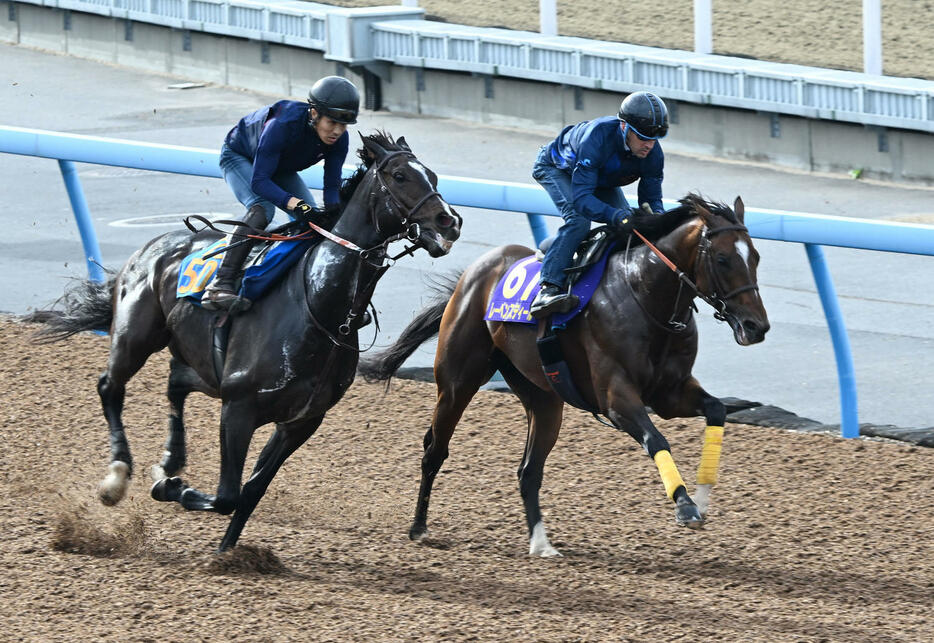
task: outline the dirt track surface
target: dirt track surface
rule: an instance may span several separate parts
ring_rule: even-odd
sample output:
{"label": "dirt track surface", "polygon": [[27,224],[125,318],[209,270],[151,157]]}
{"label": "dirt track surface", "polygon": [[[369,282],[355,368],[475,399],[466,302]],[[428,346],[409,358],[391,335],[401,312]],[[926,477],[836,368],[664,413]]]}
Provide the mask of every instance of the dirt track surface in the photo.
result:
{"label": "dirt track surface", "polygon": [[[137,469],[129,497],[117,507],[104,509],[94,493],[107,464],[107,435],[94,386],[107,358],[108,338],[85,334],[49,347],[30,343],[32,327],[0,317],[1,430],[4,448],[0,464],[0,560],[0,640],[315,641],[429,640],[642,641],[934,641],[934,556],[934,451],[902,444],[730,425],[708,527],[698,533],[677,527],[654,466],[634,442],[575,410],[566,410],[564,432],[547,465],[542,501],[551,541],[565,556],[558,559],[529,559],[515,472],[524,442],[524,415],[513,395],[481,391],[466,413],[435,487],[427,541],[417,545],[406,538],[417,490],[421,439],[431,415],[434,385],[396,380],[387,396],[381,386],[356,383],[328,416],[317,435],[288,460],[246,528],[239,548],[221,558],[212,554],[226,526],[226,517],[194,513],[148,499],[148,469],[161,455],[166,423],[164,395],[167,358],[161,353],[129,384],[125,417]],[[218,471],[217,402],[195,394],[188,403],[189,483],[212,492]],[[658,422],[691,489],[700,448],[703,422],[693,420]],[[258,431],[248,467],[269,432]]]}
{"label": "dirt track surface", "polygon": [[[741,56],[777,62],[859,71],[863,70],[862,2],[815,2],[811,0],[743,0],[713,0],[713,45],[715,54]],[[674,49],[694,50],[693,0],[653,0],[649,2],[606,2],[602,0],[557,0],[559,34]],[[934,28],[931,21],[934,5],[931,0],[883,0],[882,5],[883,72],[888,75],[934,79]],[[535,0],[419,0],[418,4],[431,17],[452,23],[533,31],[539,31],[539,2]],[[398,3],[376,0],[325,0],[325,4],[358,7]]]}

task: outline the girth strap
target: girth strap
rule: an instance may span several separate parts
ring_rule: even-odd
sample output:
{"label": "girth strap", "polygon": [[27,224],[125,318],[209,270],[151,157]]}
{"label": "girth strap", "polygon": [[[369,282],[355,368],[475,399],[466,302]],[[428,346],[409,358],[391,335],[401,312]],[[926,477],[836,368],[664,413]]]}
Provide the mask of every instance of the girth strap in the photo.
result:
{"label": "girth strap", "polygon": [[536,342],[545,375],[551,387],[566,402],[576,407],[595,414],[599,413],[599,409],[592,406],[585,401],[578,391],[573,382],[569,366],[565,360],[559,338],[546,322],[545,334],[537,339]]}

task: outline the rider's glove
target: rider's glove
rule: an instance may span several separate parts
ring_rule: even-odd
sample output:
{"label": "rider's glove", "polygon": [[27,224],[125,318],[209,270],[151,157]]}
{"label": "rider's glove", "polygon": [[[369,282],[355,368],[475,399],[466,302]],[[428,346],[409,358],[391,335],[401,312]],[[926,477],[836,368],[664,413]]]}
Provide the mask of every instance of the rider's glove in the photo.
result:
{"label": "rider's glove", "polygon": [[300,200],[292,210],[292,213],[296,220],[307,222],[311,221],[314,210],[309,204],[302,200]]}
{"label": "rider's glove", "polygon": [[632,228],[633,211],[630,209],[621,209],[616,212],[613,221],[613,228],[619,233],[625,234],[630,232]]}

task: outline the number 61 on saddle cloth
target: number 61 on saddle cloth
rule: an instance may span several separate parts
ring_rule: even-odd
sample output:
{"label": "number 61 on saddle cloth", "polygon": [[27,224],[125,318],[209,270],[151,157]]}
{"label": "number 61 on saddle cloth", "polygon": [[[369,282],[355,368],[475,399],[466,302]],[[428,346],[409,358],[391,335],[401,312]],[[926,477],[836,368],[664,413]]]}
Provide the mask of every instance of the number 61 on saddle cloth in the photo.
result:
{"label": "number 61 on saddle cloth", "polygon": [[[508,269],[498,283],[489,302],[484,319],[490,321],[536,324],[537,320],[531,317],[529,310],[531,304],[540,289],[541,262],[533,255],[516,262]],[[552,315],[551,328],[562,328],[584,308],[592,297],[604,273],[610,252],[606,251],[597,261],[584,271],[572,287],[572,292],[579,297],[579,304],[569,312]]]}

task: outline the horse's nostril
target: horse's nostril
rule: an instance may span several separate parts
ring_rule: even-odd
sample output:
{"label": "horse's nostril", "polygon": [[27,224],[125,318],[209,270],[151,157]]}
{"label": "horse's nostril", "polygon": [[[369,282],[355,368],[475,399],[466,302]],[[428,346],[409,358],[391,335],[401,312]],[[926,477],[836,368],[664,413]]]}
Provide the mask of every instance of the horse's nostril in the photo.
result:
{"label": "horse's nostril", "polygon": [[445,213],[446,214],[440,214],[437,218],[437,222],[440,227],[444,228],[448,228],[452,227],[455,223],[455,218]]}
{"label": "horse's nostril", "polygon": [[759,328],[758,324],[753,321],[748,320],[744,321],[742,325],[747,332],[752,333],[757,332]]}

